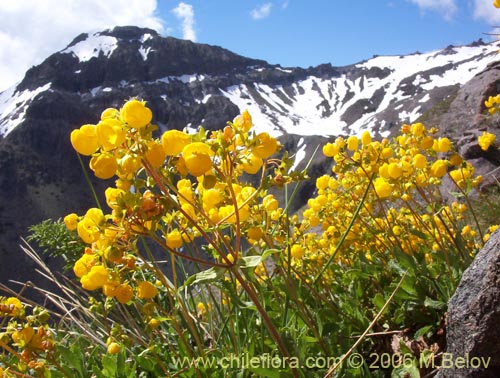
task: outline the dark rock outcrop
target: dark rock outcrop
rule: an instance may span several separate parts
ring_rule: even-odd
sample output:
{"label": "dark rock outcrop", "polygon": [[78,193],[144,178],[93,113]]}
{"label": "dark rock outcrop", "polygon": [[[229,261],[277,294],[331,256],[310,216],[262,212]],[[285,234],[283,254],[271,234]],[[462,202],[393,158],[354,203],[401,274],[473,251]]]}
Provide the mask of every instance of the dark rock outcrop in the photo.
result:
{"label": "dark rock outcrop", "polygon": [[500,329],[499,325],[500,321],[500,230],[493,234],[484,247],[477,255],[470,267],[464,273],[462,279],[448,306],[447,333],[447,348],[439,378],[495,378],[500,376]]}

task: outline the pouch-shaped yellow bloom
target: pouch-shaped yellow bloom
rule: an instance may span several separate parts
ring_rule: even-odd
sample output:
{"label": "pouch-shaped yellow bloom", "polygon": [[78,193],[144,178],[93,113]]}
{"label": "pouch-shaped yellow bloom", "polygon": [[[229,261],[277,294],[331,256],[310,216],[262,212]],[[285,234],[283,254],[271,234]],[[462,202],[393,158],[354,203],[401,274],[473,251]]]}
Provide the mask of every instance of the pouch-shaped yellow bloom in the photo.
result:
{"label": "pouch-shaped yellow bloom", "polygon": [[369,131],[365,130],[361,135],[361,141],[363,146],[365,146],[371,143],[372,141],[371,135]]}
{"label": "pouch-shaped yellow bloom", "polygon": [[109,151],[118,147],[123,144],[126,138],[126,132],[123,127],[122,122],[117,119],[108,118],[103,120],[96,125],[96,132],[99,143],[105,151]]}
{"label": "pouch-shaped yellow bloom", "polygon": [[290,253],[292,258],[298,259],[302,258],[305,252],[303,247],[302,246],[298,244],[295,244],[291,246]]}
{"label": "pouch-shaped yellow bloom", "polygon": [[425,126],[421,123],[416,123],[411,125],[410,131],[414,136],[418,137],[423,135],[425,131]]}
{"label": "pouch-shaped yellow bloom", "polygon": [[143,281],[138,284],[137,290],[137,294],[138,298],[143,299],[150,299],[157,295],[158,291],[156,287],[151,283],[147,281]]}
{"label": "pouch-shaped yellow bloom", "polygon": [[210,156],[214,154],[210,147],[204,143],[200,142],[195,142],[187,145],[183,148],[182,153],[185,163],[187,169],[190,174],[196,177],[200,176],[211,170],[212,166],[212,161]]}
{"label": "pouch-shaped yellow bloom", "polygon": [[347,140],[347,149],[351,151],[356,151],[358,148],[359,143],[359,139],[355,136],[349,136]]}
{"label": "pouch-shaped yellow bloom", "polygon": [[131,286],[127,284],[121,284],[115,289],[114,294],[115,297],[119,302],[124,304],[132,300],[133,296],[133,290]]}
{"label": "pouch-shaped yellow bloom", "polygon": [[118,205],[117,201],[119,197],[125,194],[125,191],[121,189],[109,187],[105,190],[105,196],[107,205],[112,209],[117,209]]}
{"label": "pouch-shaped yellow bloom", "polygon": [[249,131],[251,129],[252,125],[252,118],[248,110],[245,110],[242,114],[235,117],[233,121],[233,125],[234,129],[240,132],[245,133]]}
{"label": "pouch-shaped yellow bloom", "polygon": [[161,139],[163,148],[167,156],[174,156],[178,155],[182,151],[185,146],[189,144],[190,140],[190,136],[183,132],[175,129],[173,130],[168,130],[163,134]]}
{"label": "pouch-shaped yellow bloom", "polygon": [[81,258],[76,261],[73,267],[73,270],[75,274],[78,278],[80,278],[87,274],[95,263],[94,257],[92,255],[88,254],[84,254]]}
{"label": "pouch-shaped yellow bloom", "polygon": [[124,155],[118,162],[118,168],[117,173],[120,178],[125,179],[130,179],[142,166],[141,160],[136,156],[129,154]]}
{"label": "pouch-shaped yellow bloom", "polygon": [[413,158],[412,160],[415,167],[415,168],[420,169],[422,169],[426,167],[427,165],[427,160],[425,156],[421,154],[416,154]]}
{"label": "pouch-shaped yellow bloom", "polygon": [[154,141],[151,141],[147,146],[147,151],[145,155],[146,160],[155,168],[158,168],[162,166],[165,160],[166,156],[166,154],[162,145]]}
{"label": "pouch-shaped yellow bloom", "polygon": [[65,224],[67,229],[71,231],[76,230],[77,228],[78,221],[78,217],[76,213],[72,213],[67,215],[66,215],[63,220]]}
{"label": "pouch-shaped yellow bloom", "polygon": [[258,139],[258,145],[252,149],[253,154],[260,158],[265,159],[269,157],[275,153],[278,147],[278,143],[276,139],[270,136],[266,131],[262,133],[258,134],[256,138]]}
{"label": "pouch-shaped yellow bloom", "polygon": [[107,352],[112,355],[117,354],[121,351],[121,345],[116,342],[111,342],[107,347]]}
{"label": "pouch-shaped yellow bloom", "polygon": [[99,144],[96,132],[96,125],[87,124],[82,126],[78,129],[72,130],[70,137],[71,143],[74,149],[79,153],[87,156],[93,154],[99,148]]}
{"label": "pouch-shaped yellow bloom", "polygon": [[104,153],[97,156],[93,156],[91,160],[89,165],[96,177],[103,179],[108,179],[114,176],[118,167],[116,159],[113,155],[109,154],[104,154]]}
{"label": "pouch-shaped yellow bloom", "polygon": [[384,178],[378,177],[380,178],[375,179],[373,183],[375,190],[377,194],[380,198],[386,198],[390,196],[392,192],[392,187]]}
{"label": "pouch-shaped yellow bloom", "polygon": [[391,178],[396,179],[402,176],[403,170],[400,164],[395,162],[388,164],[388,173]]}
{"label": "pouch-shaped yellow bloom", "polygon": [[120,113],[117,109],[113,108],[106,108],[101,114],[100,120],[110,119],[119,119]]}
{"label": "pouch-shaped yellow bloom", "polygon": [[174,249],[179,248],[181,247],[183,243],[183,239],[181,233],[176,229],[167,234],[166,237],[166,245],[170,248]]}
{"label": "pouch-shaped yellow bloom", "polygon": [[440,159],[434,162],[431,167],[431,175],[435,177],[439,178],[443,177],[446,173],[448,165],[448,161]]}
{"label": "pouch-shaped yellow bloom", "polygon": [[31,327],[26,327],[21,330],[17,331],[19,330],[14,331],[11,335],[13,342],[22,348],[26,346],[32,339],[35,333],[35,330]]}
{"label": "pouch-shaped yellow bloom", "polygon": [[445,138],[440,138],[436,140],[434,140],[433,147],[433,148],[436,152],[440,152],[444,153],[449,151],[452,145],[450,140],[448,138],[444,137]]}
{"label": "pouch-shaped yellow bloom", "polygon": [[332,157],[338,154],[339,150],[339,148],[336,144],[328,142],[322,148],[323,154],[327,157]]}
{"label": "pouch-shaped yellow bloom", "polygon": [[81,277],[80,281],[84,289],[90,291],[95,290],[102,287],[108,280],[108,271],[104,266],[100,265],[94,265],[87,274]]}
{"label": "pouch-shaped yellow bloom", "polygon": [[127,101],[120,111],[123,121],[127,123],[130,127],[135,128],[142,128],[146,126],[151,122],[152,118],[152,111],[146,107],[146,102],[133,99],[134,100]]}
{"label": "pouch-shaped yellow bloom", "polygon": [[478,137],[478,143],[482,150],[487,151],[491,145],[495,142],[496,138],[496,135],[487,132],[483,132],[483,134],[482,135]]}
{"label": "pouch-shaped yellow bloom", "polygon": [[257,156],[252,153],[248,153],[242,158],[241,167],[243,171],[249,174],[255,174],[260,170],[263,165],[263,159]]}
{"label": "pouch-shaped yellow bloom", "polygon": [[14,297],[8,297],[2,304],[9,306],[10,306],[10,313],[7,313],[11,316],[16,316],[21,314],[23,309],[23,305],[21,301],[18,298]]}

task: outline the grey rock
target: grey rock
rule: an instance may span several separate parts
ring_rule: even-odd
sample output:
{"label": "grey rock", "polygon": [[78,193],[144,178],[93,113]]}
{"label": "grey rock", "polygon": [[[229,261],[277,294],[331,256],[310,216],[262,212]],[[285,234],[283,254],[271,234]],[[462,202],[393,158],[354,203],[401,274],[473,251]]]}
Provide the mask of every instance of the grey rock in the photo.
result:
{"label": "grey rock", "polygon": [[496,231],[477,255],[470,267],[465,271],[458,288],[448,304],[447,341],[447,352],[448,360],[457,362],[459,358],[464,358],[478,363],[479,367],[458,368],[449,362],[444,363],[448,368],[441,369],[439,378],[459,378],[500,377],[500,371],[500,267],[500,231]]}

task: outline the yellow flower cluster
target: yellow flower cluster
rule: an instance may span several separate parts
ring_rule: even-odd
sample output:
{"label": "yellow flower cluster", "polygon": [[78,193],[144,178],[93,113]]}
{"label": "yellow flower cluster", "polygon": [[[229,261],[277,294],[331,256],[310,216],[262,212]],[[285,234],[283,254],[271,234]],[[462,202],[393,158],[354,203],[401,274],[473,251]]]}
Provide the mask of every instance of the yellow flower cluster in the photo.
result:
{"label": "yellow flower cluster", "polygon": [[[120,109],[108,109],[103,112],[100,123],[96,125],[85,125],[72,133],[71,138],[74,148],[81,154],[92,155],[89,165],[98,177],[107,178],[117,175],[116,186],[105,190],[106,202],[111,211],[108,215],[98,208],[90,208],[85,215],[69,214],[63,219],[68,229],[75,230],[83,241],[88,244],[84,254],[74,265],[74,272],[85,290],[101,290],[106,296],[115,298],[122,303],[127,303],[135,298],[149,300],[157,295],[159,287],[136,278],[135,272],[149,264],[140,254],[136,246],[137,237],[148,236],[173,254],[181,255],[184,247],[198,237],[204,237],[209,250],[218,262],[229,266],[236,263],[241,241],[238,237],[233,245],[222,235],[230,230],[234,234],[245,235],[251,243],[262,243],[271,222],[278,220],[283,212],[274,196],[267,193],[267,188],[272,182],[264,180],[271,169],[280,170],[280,161],[271,158],[280,148],[277,140],[265,132],[257,134],[252,131],[252,118],[246,110],[222,130],[213,132],[209,135],[202,129],[197,133],[189,134],[185,131],[168,130],[158,138],[153,138],[152,114],[143,101],[131,100]],[[255,187],[245,182],[244,175],[257,175],[262,185]],[[256,271],[264,277],[265,269],[257,267]]]}
{"label": "yellow flower cluster", "polygon": [[488,108],[488,112],[491,114],[494,114],[500,110],[500,94],[499,94],[495,96],[489,96],[488,100],[486,100],[484,104],[485,104],[486,108]]}
{"label": "yellow flower cluster", "polygon": [[[427,130],[423,124],[418,123],[411,125],[403,125],[400,135],[392,140],[373,141],[368,132],[364,132],[360,138],[353,136],[346,139],[340,137],[323,147],[323,154],[333,159],[333,176],[325,175],[316,180],[317,195],[309,200],[307,208],[303,213],[303,220],[294,232],[295,240],[291,248],[292,265],[306,277],[314,277],[328,259],[335,253],[335,261],[342,264],[349,264],[361,255],[368,259],[388,260],[395,249],[411,254],[425,251],[426,262],[432,262],[435,251],[448,251],[456,240],[456,223],[463,222],[466,205],[457,201],[450,204],[442,203],[439,191],[443,179],[447,176],[456,183],[457,191],[465,192],[478,185],[482,177],[474,177],[472,166],[466,162],[454,151],[452,143],[448,138],[436,136],[437,130],[433,129]],[[463,235],[464,244],[472,250],[480,245],[471,235]],[[359,213],[350,228],[349,226],[361,202]],[[327,272],[324,279],[329,279]]]}
{"label": "yellow flower cluster", "polygon": [[482,150],[486,151],[488,150],[490,146],[494,144],[496,139],[496,135],[489,133],[485,131],[482,135],[478,137],[478,143]]}
{"label": "yellow flower cluster", "polygon": [[49,329],[47,322],[50,316],[47,310],[35,307],[32,314],[28,315],[26,310],[26,306],[17,297],[0,297],[0,320],[4,326],[2,334],[0,338],[0,347],[6,351],[12,353],[13,349],[17,347],[19,359],[17,366],[19,372],[0,369],[1,376],[11,377],[18,376],[26,376],[22,373],[32,368],[39,376],[46,376],[49,372],[46,366],[46,357],[53,352],[55,346],[52,332]]}

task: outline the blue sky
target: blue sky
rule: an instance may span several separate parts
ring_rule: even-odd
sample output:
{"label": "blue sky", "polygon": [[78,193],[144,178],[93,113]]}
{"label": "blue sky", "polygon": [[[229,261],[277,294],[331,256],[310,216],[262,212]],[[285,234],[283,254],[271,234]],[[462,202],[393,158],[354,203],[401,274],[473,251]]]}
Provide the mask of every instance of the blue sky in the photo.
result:
{"label": "blue sky", "polygon": [[242,0],[47,0],[40,1],[28,0],[3,1],[0,5],[0,90],[1,91],[21,80],[28,68],[41,62],[51,54],[64,48],[80,33],[106,29],[118,25],[135,25],[153,28],[162,34],[220,46],[247,57],[266,60],[274,65],[307,67],[327,63],[337,66],[357,63],[374,55],[408,54],[417,51],[426,52],[445,47],[450,44],[467,44],[482,37],[489,40],[483,33],[491,32],[495,25],[500,25],[500,11],[492,7],[492,0]]}
{"label": "blue sky", "polygon": [[[489,0],[483,1],[449,1],[432,0],[416,1],[398,0],[386,1],[362,0],[354,1],[342,0],[338,1],[328,0],[311,1],[299,0],[254,1],[246,0],[193,0],[188,3],[192,7],[194,22],[193,28],[198,42],[216,44],[243,55],[282,65],[307,67],[329,62],[335,65],[348,65],[378,55],[404,54],[419,51],[423,52],[445,47],[450,44],[467,44],[481,37],[491,40],[482,33],[491,32],[494,18],[477,13],[486,5],[492,13],[498,13]],[[174,1],[159,1],[159,14],[166,22],[167,30],[170,35],[183,38],[182,28],[176,26],[176,15],[171,11]]]}

